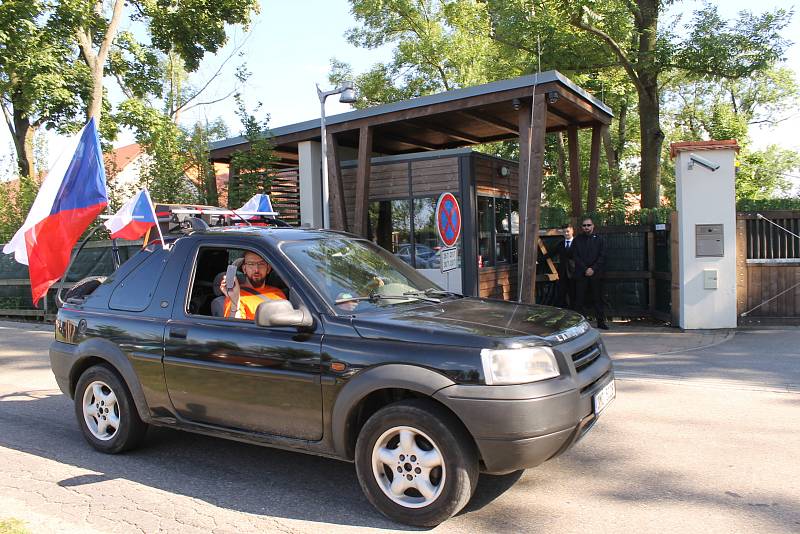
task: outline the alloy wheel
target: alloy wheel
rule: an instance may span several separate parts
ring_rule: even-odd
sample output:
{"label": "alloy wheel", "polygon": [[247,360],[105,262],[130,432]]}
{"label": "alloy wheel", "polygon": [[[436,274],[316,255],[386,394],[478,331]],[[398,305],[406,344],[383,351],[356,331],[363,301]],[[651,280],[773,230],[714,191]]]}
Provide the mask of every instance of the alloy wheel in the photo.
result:
{"label": "alloy wheel", "polygon": [[372,455],[373,474],[379,486],[386,496],[399,505],[409,508],[420,508],[430,505],[439,497],[445,485],[446,469],[443,455],[434,441],[420,430],[407,426],[398,426],[385,431],[374,444]]}
{"label": "alloy wheel", "polygon": [[112,440],[120,427],[120,413],[116,395],[112,389],[105,383],[101,381],[94,381],[85,388],[82,403],[84,420],[88,429],[95,438],[104,441]]}

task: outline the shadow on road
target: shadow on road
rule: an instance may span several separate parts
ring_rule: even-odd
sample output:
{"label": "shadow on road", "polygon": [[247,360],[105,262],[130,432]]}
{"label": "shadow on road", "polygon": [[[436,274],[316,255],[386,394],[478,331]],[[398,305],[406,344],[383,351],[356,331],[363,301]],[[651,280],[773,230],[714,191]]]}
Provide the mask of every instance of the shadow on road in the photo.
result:
{"label": "shadow on road", "polygon": [[619,373],[629,373],[639,376],[650,376],[662,378],[719,380],[751,386],[763,386],[785,390],[800,389],[800,352],[796,349],[800,342],[800,330],[767,331],[738,331],[734,338],[715,346],[673,354],[614,358],[615,370]]}
{"label": "shadow on road", "polygon": [[[398,530],[419,530],[394,523],[380,516],[363,496],[352,464],[310,455],[257,446],[169,429],[151,427],[142,449],[120,455],[108,455],[97,452],[86,443],[74,419],[72,404],[64,395],[17,392],[2,396],[6,399],[0,404],[0,446],[12,449],[95,472],[72,477],[57,482],[61,487],[74,487],[116,479],[124,479],[168,492],[203,500],[215,506],[246,513],[335,524]],[[464,512],[480,510],[508,490],[521,476],[522,471],[501,477],[482,476],[474,497]],[[30,425],[34,417],[38,424]]]}

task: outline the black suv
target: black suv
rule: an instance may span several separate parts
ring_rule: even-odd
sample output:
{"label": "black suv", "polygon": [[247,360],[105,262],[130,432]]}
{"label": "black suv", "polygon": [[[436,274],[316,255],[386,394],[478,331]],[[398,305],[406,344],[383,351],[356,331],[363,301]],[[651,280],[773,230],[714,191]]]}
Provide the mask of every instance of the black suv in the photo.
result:
{"label": "black suv", "polygon": [[[81,285],[58,311],[55,340],[50,348],[51,366],[61,390],[74,399],[77,419],[87,441],[101,452],[118,453],[140,445],[148,425],[161,425],[247,442],[296,450],[354,462],[360,483],[369,501],[391,519],[418,526],[436,525],[455,514],[470,500],[480,472],[498,474],[533,467],[564,452],[586,433],[615,394],[612,365],[600,337],[581,316],[568,310],[467,297],[444,291],[384,249],[356,236],[324,230],[249,227],[200,230],[161,246],[150,243],[104,281]],[[288,299],[261,303],[254,321],[218,317],[221,272],[247,252],[255,252],[273,267],[267,282],[283,290]]]}

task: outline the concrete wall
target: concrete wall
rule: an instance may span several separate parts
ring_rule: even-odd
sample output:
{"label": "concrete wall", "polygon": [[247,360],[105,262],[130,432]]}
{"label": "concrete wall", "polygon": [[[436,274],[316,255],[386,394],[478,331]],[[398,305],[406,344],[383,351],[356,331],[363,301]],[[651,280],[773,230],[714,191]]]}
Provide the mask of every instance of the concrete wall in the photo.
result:
{"label": "concrete wall", "polygon": [[[736,306],[736,243],[735,180],[735,150],[728,148],[704,150],[699,147],[691,147],[677,153],[676,169],[677,205],[679,218],[680,260],[680,327],[684,329],[700,329],[733,328],[737,327]],[[723,257],[696,257],[696,225],[723,224]],[[716,172],[696,163],[689,169],[692,153],[719,165]],[[706,289],[704,281],[704,271],[717,271],[717,289]]]}
{"label": "concrete wall", "polygon": [[299,167],[299,183],[301,214],[301,226],[319,228],[323,227],[321,168],[321,143],[312,141],[307,141],[298,143]]}

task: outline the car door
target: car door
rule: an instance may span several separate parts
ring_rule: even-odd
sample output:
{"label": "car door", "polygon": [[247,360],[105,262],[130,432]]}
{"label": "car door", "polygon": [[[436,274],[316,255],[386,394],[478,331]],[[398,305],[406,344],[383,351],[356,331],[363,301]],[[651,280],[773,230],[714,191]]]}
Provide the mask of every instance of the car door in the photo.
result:
{"label": "car door", "polygon": [[[281,327],[265,328],[248,321],[189,314],[188,306],[192,288],[204,281],[194,281],[197,263],[202,261],[202,251],[209,248],[226,247],[225,243],[199,244],[187,264],[171,319],[167,322],[165,337],[164,370],[169,396],[176,414],[183,420],[217,427],[310,440],[319,440],[322,436],[322,404],[320,378],[321,327],[319,322],[309,331]],[[262,249],[253,249],[274,265],[273,258]],[[291,281],[284,279],[291,288]]]}

